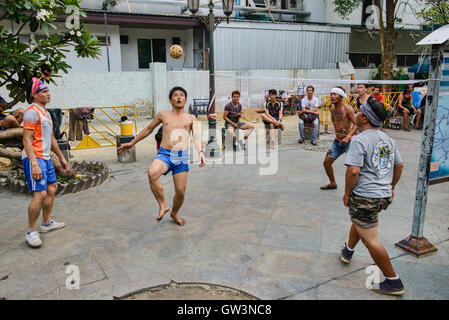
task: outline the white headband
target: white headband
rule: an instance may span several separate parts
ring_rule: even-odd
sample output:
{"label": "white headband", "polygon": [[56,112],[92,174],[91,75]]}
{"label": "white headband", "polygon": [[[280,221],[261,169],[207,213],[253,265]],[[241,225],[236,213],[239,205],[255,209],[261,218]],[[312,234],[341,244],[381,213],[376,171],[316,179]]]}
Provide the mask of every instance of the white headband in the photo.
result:
{"label": "white headband", "polygon": [[339,95],[345,99],[347,99],[347,96],[342,89],[338,88],[333,88],[331,91],[331,93],[334,93]]}

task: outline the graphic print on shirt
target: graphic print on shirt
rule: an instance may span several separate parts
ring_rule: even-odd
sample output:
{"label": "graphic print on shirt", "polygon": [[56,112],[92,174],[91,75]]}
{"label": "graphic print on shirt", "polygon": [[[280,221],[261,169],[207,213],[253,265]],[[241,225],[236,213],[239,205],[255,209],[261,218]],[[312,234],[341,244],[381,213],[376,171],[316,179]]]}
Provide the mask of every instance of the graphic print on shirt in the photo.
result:
{"label": "graphic print on shirt", "polygon": [[392,152],[392,148],[387,142],[383,141],[379,141],[376,146],[372,158],[372,162],[375,167],[378,171],[379,175],[384,175],[390,172],[393,167],[394,161],[394,153]]}

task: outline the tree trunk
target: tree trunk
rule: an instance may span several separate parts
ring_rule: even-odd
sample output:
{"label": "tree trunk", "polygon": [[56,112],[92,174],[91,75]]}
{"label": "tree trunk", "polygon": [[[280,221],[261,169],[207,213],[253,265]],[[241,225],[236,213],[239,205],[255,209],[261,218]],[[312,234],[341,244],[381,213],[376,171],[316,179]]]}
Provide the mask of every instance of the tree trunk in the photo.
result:
{"label": "tree trunk", "polygon": [[[381,49],[382,63],[381,62],[382,70],[382,80],[392,80],[393,63],[394,53],[395,41],[397,34],[394,28],[395,24],[395,9],[397,4],[397,0],[386,0],[386,29],[384,25],[382,0],[375,0],[375,4],[378,9],[379,25],[379,29]],[[383,87],[384,91],[388,91],[389,85],[384,85]]]}
{"label": "tree trunk", "polygon": [[11,128],[13,129],[3,130],[5,131],[0,131],[0,143],[4,140],[14,139],[19,140],[21,141],[23,137],[23,129],[21,128]]}

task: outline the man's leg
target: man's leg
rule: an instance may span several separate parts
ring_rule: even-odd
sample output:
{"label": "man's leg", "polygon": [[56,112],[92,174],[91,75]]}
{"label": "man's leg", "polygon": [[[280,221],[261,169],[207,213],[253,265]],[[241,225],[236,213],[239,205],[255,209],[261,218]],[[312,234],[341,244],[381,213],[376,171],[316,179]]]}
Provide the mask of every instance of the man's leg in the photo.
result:
{"label": "man's leg", "polygon": [[158,216],[156,220],[159,222],[163,217],[170,209],[166,203],[165,200],[162,183],[161,183],[159,178],[163,174],[168,171],[168,166],[162,161],[156,158],[151,164],[148,170],[148,175],[150,187],[160,207]]}
{"label": "man's leg", "polygon": [[304,121],[303,119],[299,119],[299,122],[298,127],[299,125],[300,140],[297,142],[301,143],[303,142],[305,138],[304,133]]}
{"label": "man's leg", "polygon": [[28,220],[29,224],[28,226],[28,230],[34,230],[36,229],[36,225],[42,206],[44,200],[47,196],[47,192],[45,191],[34,191],[33,194],[33,198],[29,205],[28,210]]}
{"label": "man's leg", "polygon": [[53,206],[56,193],[58,189],[57,183],[52,183],[47,186],[47,196],[43,200],[42,205],[43,217],[39,232],[41,233],[45,233],[56,230],[61,229],[65,227],[65,223],[61,222],[57,222],[51,219]]}
{"label": "man's leg", "polygon": [[347,245],[349,249],[353,250],[360,240],[361,239],[357,231],[356,227],[354,223],[352,223],[349,234],[348,245]]}
{"label": "man's leg", "polygon": [[276,134],[277,133],[276,130],[274,123],[270,123],[270,148],[275,148]]}
{"label": "man's leg", "polygon": [[184,201],[187,182],[187,176],[188,172],[184,171],[173,176],[174,186],[175,190],[175,194],[173,200],[173,209],[170,215],[175,222],[181,226],[185,226],[185,220],[179,217],[178,213]]}
{"label": "man's leg", "polygon": [[410,111],[408,109],[404,109],[406,110],[403,110],[404,124],[404,129],[407,130],[409,126],[409,117]]}
{"label": "man's leg", "polygon": [[416,117],[415,122],[416,120],[415,124],[416,122],[415,127],[417,129],[419,129],[420,126],[420,122],[422,113],[420,109],[416,109],[417,116]]}
{"label": "man's leg", "polygon": [[245,133],[243,139],[248,140],[249,137],[252,133],[255,127],[251,124],[245,124],[240,127],[241,130],[245,130]]}
{"label": "man's leg", "polygon": [[378,227],[372,228],[363,228],[355,224],[355,228],[362,241],[367,248],[371,256],[377,265],[381,270],[386,278],[396,278],[396,274],[391,263],[389,256],[387,252],[378,239]]}
{"label": "man's leg", "polygon": [[44,224],[50,222],[53,206],[55,197],[58,187],[57,183],[53,183],[55,184],[48,185],[47,188],[47,194],[42,203],[43,218],[42,221]]}
{"label": "man's leg", "polygon": [[325,169],[325,171],[329,179],[330,183],[327,185],[321,187],[322,190],[329,189],[336,189],[337,185],[336,182],[332,165],[336,159],[333,158],[329,156],[329,151],[328,154],[326,156],[324,162],[323,160],[323,165]]}
{"label": "man's leg", "polygon": [[235,144],[236,140],[236,137],[234,127],[230,126],[229,125],[227,129],[228,131],[231,135],[233,140],[233,144]]}
{"label": "man's leg", "polygon": [[3,119],[2,123],[2,126],[5,128],[20,128],[20,124],[17,120],[13,115],[8,115]]}
{"label": "man's leg", "polygon": [[313,128],[312,137],[312,141],[316,141],[317,139],[319,128],[319,118],[316,118],[313,122]]}
{"label": "man's leg", "polygon": [[19,109],[14,110],[12,114],[16,119],[19,124],[21,124],[23,120],[23,118],[25,111],[23,108],[19,108]]}

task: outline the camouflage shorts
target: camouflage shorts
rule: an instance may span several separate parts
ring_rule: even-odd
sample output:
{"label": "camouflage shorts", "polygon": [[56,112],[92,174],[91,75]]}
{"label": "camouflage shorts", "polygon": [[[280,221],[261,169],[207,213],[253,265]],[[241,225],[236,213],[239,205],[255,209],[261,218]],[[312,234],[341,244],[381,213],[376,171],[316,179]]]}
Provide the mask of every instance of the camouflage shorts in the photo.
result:
{"label": "camouflage shorts", "polygon": [[369,198],[356,195],[353,193],[351,193],[349,199],[349,212],[352,222],[363,228],[372,228],[377,227],[378,223],[378,213],[386,209],[392,202],[392,197],[388,198]]}

